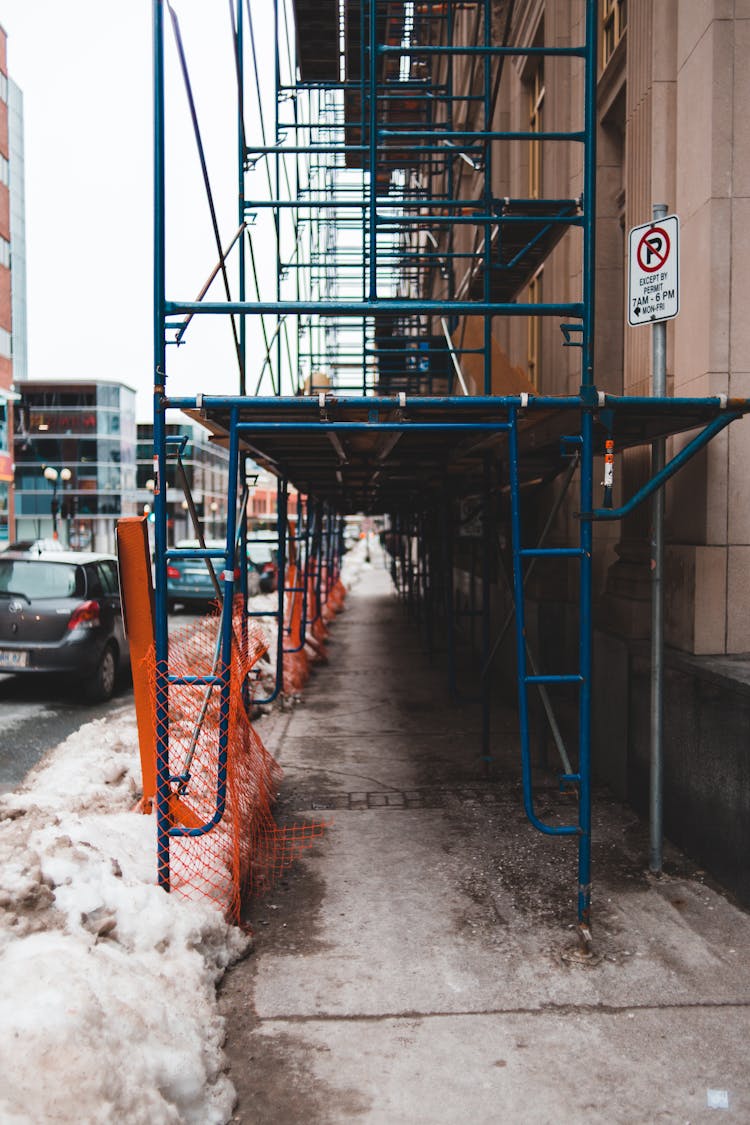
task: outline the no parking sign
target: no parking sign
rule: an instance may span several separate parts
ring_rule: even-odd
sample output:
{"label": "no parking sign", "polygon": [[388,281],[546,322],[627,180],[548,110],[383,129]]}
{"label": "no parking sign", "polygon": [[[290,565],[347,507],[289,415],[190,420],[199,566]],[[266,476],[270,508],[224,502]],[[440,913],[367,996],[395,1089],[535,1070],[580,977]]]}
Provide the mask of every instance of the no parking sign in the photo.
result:
{"label": "no parking sign", "polygon": [[632,326],[655,323],[675,317],[679,311],[679,220],[677,215],[671,215],[631,229],[629,237],[629,270],[628,323]]}

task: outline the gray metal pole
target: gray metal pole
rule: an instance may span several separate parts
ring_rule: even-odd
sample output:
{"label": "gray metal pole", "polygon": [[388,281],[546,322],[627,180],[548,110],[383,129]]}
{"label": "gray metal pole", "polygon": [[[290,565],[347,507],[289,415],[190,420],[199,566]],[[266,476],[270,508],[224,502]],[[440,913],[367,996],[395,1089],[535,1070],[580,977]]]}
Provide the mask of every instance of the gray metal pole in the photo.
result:
{"label": "gray metal pole", "polygon": [[[663,743],[664,621],[663,567],[664,553],[664,491],[661,487],[654,495],[652,511],[651,565],[652,575],[651,639],[650,782],[650,843],[649,866],[652,873],[660,874],[662,870],[663,820]],[[652,325],[652,392],[655,397],[666,396],[666,322],[662,321]],[[652,476],[659,472],[665,465],[665,437],[652,441]],[[666,204],[653,204],[652,216],[655,221],[665,218],[669,210]]]}

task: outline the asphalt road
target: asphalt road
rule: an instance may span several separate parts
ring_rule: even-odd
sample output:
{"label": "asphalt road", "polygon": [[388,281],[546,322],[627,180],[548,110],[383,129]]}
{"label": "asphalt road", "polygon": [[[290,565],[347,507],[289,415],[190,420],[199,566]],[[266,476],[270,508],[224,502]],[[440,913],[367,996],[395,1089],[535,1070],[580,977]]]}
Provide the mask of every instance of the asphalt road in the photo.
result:
{"label": "asphalt road", "polygon": [[[128,676],[122,676],[112,701],[101,704],[88,704],[74,684],[53,676],[19,676],[0,674],[0,792],[8,792],[22,782],[27,773],[44,755],[85,724],[103,716],[132,697],[132,686]],[[171,617],[176,625],[182,625],[200,616],[182,609]]]}
{"label": "asphalt road", "polygon": [[74,685],[61,681],[59,677],[0,675],[0,792],[11,790],[23,780],[26,774],[45,754],[86,723],[103,716],[133,696],[129,678],[119,685],[114,697],[108,704],[89,704],[82,700]]}

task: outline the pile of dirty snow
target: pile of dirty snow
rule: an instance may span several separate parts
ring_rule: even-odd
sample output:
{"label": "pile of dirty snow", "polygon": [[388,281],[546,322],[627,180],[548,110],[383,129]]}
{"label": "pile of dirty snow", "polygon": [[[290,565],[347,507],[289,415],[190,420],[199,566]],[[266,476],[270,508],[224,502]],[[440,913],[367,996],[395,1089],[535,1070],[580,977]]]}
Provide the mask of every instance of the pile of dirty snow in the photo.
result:
{"label": "pile of dirty snow", "polygon": [[132,811],[139,783],[136,723],[131,703],[72,735],[29,775],[24,786],[0,799],[0,973],[4,982],[0,1002],[0,1120],[11,1122],[127,1121],[131,1125],[171,1122],[222,1123],[231,1116],[235,1091],[223,1071],[223,1025],[215,1004],[215,985],[226,967],[247,949],[248,939],[209,904],[194,904],[155,886],[155,819]]}

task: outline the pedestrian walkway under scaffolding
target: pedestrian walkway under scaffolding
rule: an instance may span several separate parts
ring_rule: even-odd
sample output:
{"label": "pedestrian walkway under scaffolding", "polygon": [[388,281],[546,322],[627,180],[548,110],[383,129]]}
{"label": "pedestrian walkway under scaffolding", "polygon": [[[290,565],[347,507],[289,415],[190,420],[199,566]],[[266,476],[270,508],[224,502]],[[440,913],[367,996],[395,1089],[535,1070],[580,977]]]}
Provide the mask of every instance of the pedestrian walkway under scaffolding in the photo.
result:
{"label": "pedestrian walkway under scaffolding", "polygon": [[[300,705],[261,720],[260,733],[285,770],[279,810],[281,820],[329,819],[327,833],[270,894],[249,906],[256,952],[227,976],[222,993],[232,1079],[239,1093],[235,1122],[370,1122],[388,1123],[707,1120],[709,1107],[728,1104],[731,1120],[750,1119],[750,1084],[745,1047],[750,1030],[749,918],[713,890],[682,855],[667,846],[665,876],[648,877],[648,829],[634,814],[600,791],[594,800],[593,855],[595,877],[596,953],[581,954],[572,922],[575,844],[540,835],[527,823],[522,807],[515,714],[497,711],[493,729],[494,776],[486,779],[477,751],[477,708],[448,702],[440,653],[428,655],[419,630],[394,594],[378,548],[367,566],[361,544],[346,608],[333,626],[329,664],[317,670]],[[550,815],[561,806],[555,778],[536,770],[540,803]]]}

